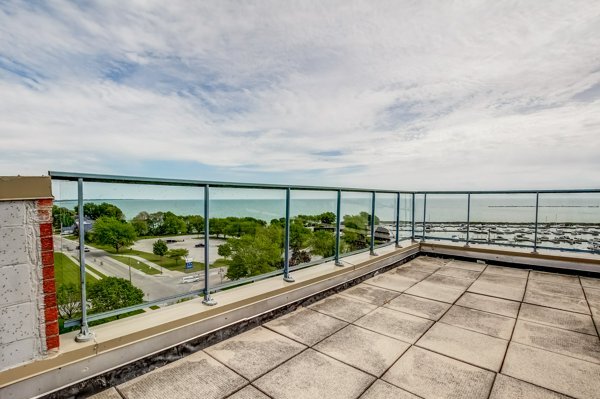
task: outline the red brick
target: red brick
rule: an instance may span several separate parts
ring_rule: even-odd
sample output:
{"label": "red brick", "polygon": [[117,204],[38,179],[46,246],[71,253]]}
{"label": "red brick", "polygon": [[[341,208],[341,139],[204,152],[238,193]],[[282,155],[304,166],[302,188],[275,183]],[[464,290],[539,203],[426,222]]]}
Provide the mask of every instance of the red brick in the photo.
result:
{"label": "red brick", "polygon": [[37,206],[40,207],[52,207],[53,203],[53,200],[50,198],[46,198],[48,199],[41,199],[37,201]]}
{"label": "red brick", "polygon": [[49,265],[51,266],[44,266],[42,269],[43,279],[46,280],[50,279],[54,279],[54,265]]}
{"label": "red brick", "polygon": [[42,265],[45,266],[49,266],[54,265],[54,255],[53,251],[46,251],[42,252]]}
{"label": "red brick", "polygon": [[53,232],[53,228],[52,223],[42,223],[39,225],[40,229],[40,235],[41,237],[52,236]]}
{"label": "red brick", "polygon": [[51,236],[46,236],[48,237],[43,237],[40,239],[41,245],[41,250],[44,251],[49,251],[53,250],[53,237]]}
{"label": "red brick", "polygon": [[49,293],[44,296],[44,303],[45,307],[53,307],[57,305],[56,293]]}
{"label": "red brick", "polygon": [[58,311],[57,307],[49,307],[44,309],[45,319],[46,323],[48,323],[53,322],[58,320]]}
{"label": "red brick", "polygon": [[52,322],[46,324],[46,336],[51,336],[60,334],[59,333],[59,328],[57,320]]}
{"label": "red brick", "polygon": [[56,289],[55,280],[53,279],[48,279],[43,281],[43,292],[46,294],[56,293]]}
{"label": "red brick", "polygon": [[50,209],[38,209],[38,217],[39,221],[43,223],[48,222],[52,222],[52,213]]}
{"label": "red brick", "polygon": [[46,342],[47,350],[51,350],[54,349],[59,348],[60,341],[58,335],[53,335],[55,336],[47,336],[46,338]]}

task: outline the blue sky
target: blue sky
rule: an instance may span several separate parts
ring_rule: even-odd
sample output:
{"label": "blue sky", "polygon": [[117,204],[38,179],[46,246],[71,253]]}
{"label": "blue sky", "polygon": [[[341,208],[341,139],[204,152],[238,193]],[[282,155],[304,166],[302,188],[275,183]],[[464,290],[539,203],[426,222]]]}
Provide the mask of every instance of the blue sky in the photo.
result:
{"label": "blue sky", "polygon": [[51,170],[196,179],[406,189],[600,188],[600,1],[483,1],[473,2],[383,1],[128,2],[118,1],[74,2],[0,1],[0,175],[39,175]]}

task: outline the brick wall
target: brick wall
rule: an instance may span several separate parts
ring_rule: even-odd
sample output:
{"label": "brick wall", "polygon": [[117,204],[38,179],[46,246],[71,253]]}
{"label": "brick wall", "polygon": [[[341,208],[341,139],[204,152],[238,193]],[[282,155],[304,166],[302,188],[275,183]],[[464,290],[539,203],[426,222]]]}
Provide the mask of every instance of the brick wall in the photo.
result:
{"label": "brick wall", "polygon": [[59,348],[58,323],[54,269],[52,226],[52,198],[27,200],[0,200],[0,370],[8,369],[44,356]]}

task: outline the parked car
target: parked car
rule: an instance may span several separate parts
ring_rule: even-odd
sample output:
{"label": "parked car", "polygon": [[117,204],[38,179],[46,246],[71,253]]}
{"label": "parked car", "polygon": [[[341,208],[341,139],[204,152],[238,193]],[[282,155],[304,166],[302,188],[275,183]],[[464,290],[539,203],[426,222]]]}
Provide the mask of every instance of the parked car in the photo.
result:
{"label": "parked car", "polygon": [[197,248],[201,248],[205,247],[205,244],[203,243],[199,243],[194,246]]}
{"label": "parked car", "polygon": [[[90,252],[90,249],[88,247],[84,247],[84,252]],[[76,248],[76,250],[79,250],[80,248],[79,244]]]}

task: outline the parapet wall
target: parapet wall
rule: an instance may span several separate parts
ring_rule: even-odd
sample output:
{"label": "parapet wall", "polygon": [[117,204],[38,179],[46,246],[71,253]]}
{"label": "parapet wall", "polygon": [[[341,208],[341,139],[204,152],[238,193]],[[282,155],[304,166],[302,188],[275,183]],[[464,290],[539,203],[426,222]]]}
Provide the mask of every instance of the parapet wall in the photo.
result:
{"label": "parapet wall", "polygon": [[50,179],[46,177],[0,177],[0,371],[46,356],[52,350],[56,350],[59,345],[52,233],[52,200]]}

